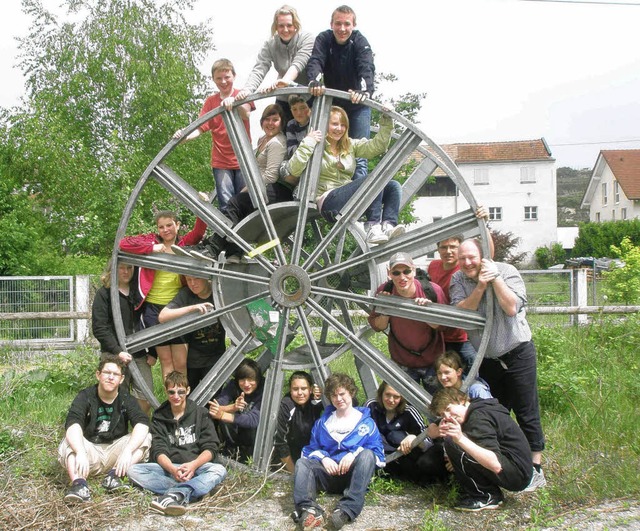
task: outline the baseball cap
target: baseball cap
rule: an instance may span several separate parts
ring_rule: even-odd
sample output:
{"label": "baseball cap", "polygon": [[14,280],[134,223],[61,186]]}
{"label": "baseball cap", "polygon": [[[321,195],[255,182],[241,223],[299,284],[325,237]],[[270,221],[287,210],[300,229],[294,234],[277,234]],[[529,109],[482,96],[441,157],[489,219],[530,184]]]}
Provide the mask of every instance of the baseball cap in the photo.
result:
{"label": "baseball cap", "polygon": [[402,252],[398,252],[391,256],[389,263],[389,270],[399,264],[404,265],[411,267],[415,267],[412,257],[408,253]]}

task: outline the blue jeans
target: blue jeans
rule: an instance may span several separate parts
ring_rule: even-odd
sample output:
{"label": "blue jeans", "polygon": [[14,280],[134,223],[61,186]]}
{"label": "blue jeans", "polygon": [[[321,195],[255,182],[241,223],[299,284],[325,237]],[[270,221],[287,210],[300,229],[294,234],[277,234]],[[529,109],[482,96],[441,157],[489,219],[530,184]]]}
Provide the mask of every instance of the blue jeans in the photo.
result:
{"label": "blue jeans", "polygon": [[433,395],[440,387],[436,372],[433,366],[418,368],[412,368],[398,365],[409,377],[424,388],[428,392]]}
{"label": "blue jeans", "polygon": [[[356,139],[365,138],[370,139],[371,115],[371,109],[364,105],[353,104],[345,106],[349,121],[349,137]],[[365,177],[368,173],[368,160],[363,158],[358,158],[356,162],[356,169],[353,178],[354,180]]]}
{"label": "blue jeans", "polygon": [[445,350],[453,350],[458,353],[465,366],[462,374],[467,375],[471,367],[475,360],[477,352],[473,346],[468,340],[464,342],[445,342]]}
{"label": "blue jeans", "polygon": [[193,478],[185,482],[178,482],[157,463],[135,464],[129,468],[127,475],[134,484],[160,495],[171,493],[181,494],[187,503],[192,498],[200,498],[207,494],[220,483],[226,476],[226,470],[221,464],[209,462],[204,464],[197,469]]}
{"label": "blue jeans", "polygon": [[324,510],[316,503],[317,489],[323,490],[328,493],[343,494],[337,505],[341,510],[347,514],[352,521],[360,514],[364,505],[365,495],[370,481],[375,471],[375,456],[371,450],[364,449],[355,459],[347,474],[337,476],[329,475],[320,461],[316,459],[309,459],[301,458],[296,462],[294,476],[294,504],[299,515],[303,510],[313,507],[320,513]]}
{"label": "blue jeans", "polygon": [[212,168],[215,184],[215,190],[218,200],[218,207],[221,212],[225,212],[229,201],[233,196],[239,193],[245,186],[245,181],[242,173],[240,169],[226,169]]}
{"label": "blue jeans", "polygon": [[[383,191],[374,200],[365,213],[366,223],[371,224],[380,223],[381,219],[397,226],[399,208],[401,196],[401,187],[399,183],[392,180],[385,187]],[[344,185],[330,191],[322,203],[321,214],[330,221],[335,221],[341,210],[352,196],[365,181],[363,177],[356,179],[354,176],[354,180]]]}

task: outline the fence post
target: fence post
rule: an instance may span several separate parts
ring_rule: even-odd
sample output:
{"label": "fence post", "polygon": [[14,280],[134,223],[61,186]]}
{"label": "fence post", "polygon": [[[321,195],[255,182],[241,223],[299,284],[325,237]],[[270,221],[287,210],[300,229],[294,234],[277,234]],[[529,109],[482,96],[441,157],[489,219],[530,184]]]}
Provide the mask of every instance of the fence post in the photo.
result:
{"label": "fence post", "polygon": [[[75,311],[80,312],[89,312],[90,288],[90,275],[76,275],[75,306]],[[78,319],[76,328],[77,332],[77,343],[84,343],[89,337],[89,321],[86,319]]]}
{"label": "fence post", "polygon": [[[573,269],[572,279],[573,285],[573,289],[572,291],[574,299],[572,303],[573,306],[588,306],[588,293],[587,270],[583,268]],[[588,318],[586,314],[571,315],[571,323],[574,325],[578,324],[581,325],[587,324]]]}

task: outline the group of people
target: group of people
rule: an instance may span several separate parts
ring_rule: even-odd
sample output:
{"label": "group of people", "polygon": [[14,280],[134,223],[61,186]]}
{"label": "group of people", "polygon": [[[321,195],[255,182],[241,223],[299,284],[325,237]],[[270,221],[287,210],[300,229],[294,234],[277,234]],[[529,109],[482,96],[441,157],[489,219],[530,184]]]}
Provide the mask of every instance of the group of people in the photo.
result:
{"label": "group of people", "polygon": [[[315,198],[319,212],[328,220],[334,220],[351,196],[363,183],[368,171],[367,160],[385,152],[389,145],[393,126],[391,118],[383,117],[378,135],[370,141],[371,109],[362,103],[373,95],[375,67],[371,48],[367,40],[356,28],[356,13],[347,5],[340,6],[333,11],[329,29],[315,37],[302,30],[301,21],[295,8],[285,5],[275,11],[271,28],[271,36],[261,48],[255,65],[242,89],[234,88],[235,68],[229,59],[219,59],[212,65],[212,78],[219,92],[207,98],[200,112],[202,116],[218,108],[237,111],[250,138],[249,114],[256,106],[243,101],[258,89],[272,66],[279,76],[276,81],[261,89],[264,93],[287,86],[308,86],[307,94],[278,98],[264,109],[260,122],[263,135],[258,140],[254,155],[263,182],[266,202],[270,204],[291,200],[296,186],[317,144],[323,142],[322,163]],[[185,135],[182,129],[175,132],[174,139],[190,141],[208,132],[212,135],[211,165],[216,188],[210,199],[217,197],[218,207],[235,225],[255,210],[221,113]],[[392,179],[366,210],[364,226],[369,244],[380,244],[403,233],[405,229],[398,221],[401,192],[400,184]],[[350,99],[337,99],[330,111],[329,123],[326,131],[311,130],[309,125],[313,100],[324,93],[327,87],[350,93]],[[242,250],[218,235],[213,235],[206,241],[207,255],[216,260],[223,250],[226,262],[235,263],[242,260]]]}
{"label": "group of people", "polygon": [[[525,315],[526,291],[517,269],[484,256],[480,241],[456,236],[438,242],[439,259],[431,261],[427,271],[420,270],[409,253],[399,252],[390,257],[387,282],[379,286],[375,294],[409,299],[419,306],[450,304],[486,315],[487,298],[493,298],[492,333],[476,380],[464,381],[481,342],[479,333],[384,314],[384,306],[372,308],[368,321],[374,331],[387,332],[390,357],[413,379],[433,395],[429,422],[387,381],[359,408],[355,381],[346,374],[332,374],[320,387],[306,371],[291,374],[288,393],[281,401],[274,444],[274,461],[293,475],[294,519],[302,530],[322,527],[326,522],[337,530],[361,514],[368,485],[376,470],[425,485],[443,481],[453,472],[463,494],[456,508],[471,511],[497,508],[503,501],[502,490],[532,490],[547,484],[540,464],[544,441],[538,405],[535,350]],[[222,454],[245,461],[252,456],[263,397],[263,370],[248,357],[237,367],[231,380],[203,408],[188,397],[227,349],[225,331],[220,321],[134,354],[118,341],[111,308],[110,283],[116,281],[125,335],[193,313],[205,314],[215,308],[209,279],[132,266],[120,261],[114,279],[108,270],[93,305],[93,331],[103,350],[96,374],[97,384],[80,392],[69,410],[58,455],[72,482],[65,498],[74,503],[91,499],[87,477],[103,473],[102,487],[109,492],[127,487],[123,478],[156,494],[151,509],[166,515],[183,515],[188,504],[210,493],[227,475],[217,455]],[[296,83],[309,86],[309,94],[281,98],[266,108],[260,121],[264,135],[258,140],[255,154],[269,203],[289,200],[318,143],[323,142],[321,169],[314,200],[320,213],[332,222],[367,176],[367,160],[387,151],[394,123],[383,114],[378,134],[370,140],[370,108],[361,103],[373,94],[374,58],[366,38],[356,28],[356,14],[347,6],[339,6],[331,15],[331,28],[315,37],[303,31],[295,8],[283,5],[274,15],[271,32],[243,89],[236,89],[234,64],[223,58],[214,63],[211,74],[219,92],[206,99],[201,116],[217,108],[236,109],[250,135],[249,116],[254,104],[242,102],[257,89],[272,65],[279,77],[265,92]],[[189,141],[209,131],[213,138],[211,163],[219,209],[236,225],[254,209],[221,114],[186,135],[180,129],[174,138]],[[155,217],[156,232],[123,238],[119,249],[133,254],[172,253],[203,242],[207,227],[200,218],[185,236],[178,237],[180,222],[172,211],[159,211]],[[380,244],[405,232],[398,220],[401,186],[392,179],[365,212],[368,244]],[[348,92],[351,99],[331,108],[326,132],[309,130],[312,104],[328,87]],[[148,389],[153,389],[152,367],[159,359],[166,400],[153,413],[139,382],[132,381],[127,367],[134,363]],[[317,490],[342,494],[335,508],[328,514],[317,501]],[[240,261],[241,250],[231,243],[222,242],[226,262]],[[482,206],[476,216],[487,218]]]}

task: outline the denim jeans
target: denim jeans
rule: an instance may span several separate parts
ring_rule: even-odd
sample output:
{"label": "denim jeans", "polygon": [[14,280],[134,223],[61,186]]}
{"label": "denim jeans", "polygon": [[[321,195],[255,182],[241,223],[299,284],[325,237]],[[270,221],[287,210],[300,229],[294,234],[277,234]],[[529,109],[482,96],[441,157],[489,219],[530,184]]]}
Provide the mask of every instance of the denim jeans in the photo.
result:
{"label": "denim jeans", "polygon": [[417,383],[423,386],[426,391],[433,395],[440,387],[435,369],[433,366],[418,368],[412,368],[398,365],[403,371],[409,375],[409,377]]}
{"label": "denim jeans", "polygon": [[360,514],[364,505],[365,495],[370,481],[375,471],[375,456],[371,450],[366,449],[358,454],[347,474],[335,476],[328,474],[320,461],[316,459],[309,459],[301,458],[296,463],[294,475],[294,506],[300,515],[304,509],[315,507],[319,513],[324,510],[315,502],[318,489],[326,492],[335,494],[342,493],[342,497],[336,506],[348,515],[352,521]]}
{"label": "denim jeans", "polygon": [[221,212],[225,212],[229,201],[233,196],[239,193],[245,187],[245,181],[242,173],[240,169],[226,169],[212,168],[215,184],[215,190],[218,200],[218,207]]}
{"label": "denim jeans", "polygon": [[[346,109],[349,120],[349,137],[356,139],[365,138],[370,139],[371,115],[371,109],[365,105],[354,104],[346,106]],[[356,162],[356,169],[353,178],[354,180],[365,177],[368,173],[368,160],[363,158],[358,158]]]}
{"label": "denim jeans", "polygon": [[[383,191],[375,198],[373,202],[365,212],[366,223],[370,224],[374,224],[386,221],[397,226],[399,207],[401,196],[401,187],[399,183],[392,180],[385,187]],[[361,177],[330,191],[322,203],[321,214],[330,221],[335,221],[337,216],[348,201],[364,182],[364,178]]]}
{"label": "denim jeans", "polygon": [[453,350],[459,354],[461,359],[465,365],[463,373],[466,376],[475,360],[477,352],[473,346],[469,341],[463,342],[445,342],[445,350]]}
{"label": "denim jeans", "polygon": [[221,464],[209,462],[202,465],[196,471],[193,478],[185,482],[178,482],[157,463],[135,464],[129,468],[127,475],[134,484],[160,495],[171,493],[178,493],[182,495],[187,503],[193,498],[200,498],[207,494],[220,483],[226,476],[226,470]]}
{"label": "denim jeans", "polygon": [[537,384],[537,373],[536,350],[532,341],[526,341],[497,359],[484,358],[480,370],[480,375],[489,385],[492,394],[505,407],[514,412],[518,423],[527,438],[532,452],[544,451],[545,442],[540,420],[539,403]]}

